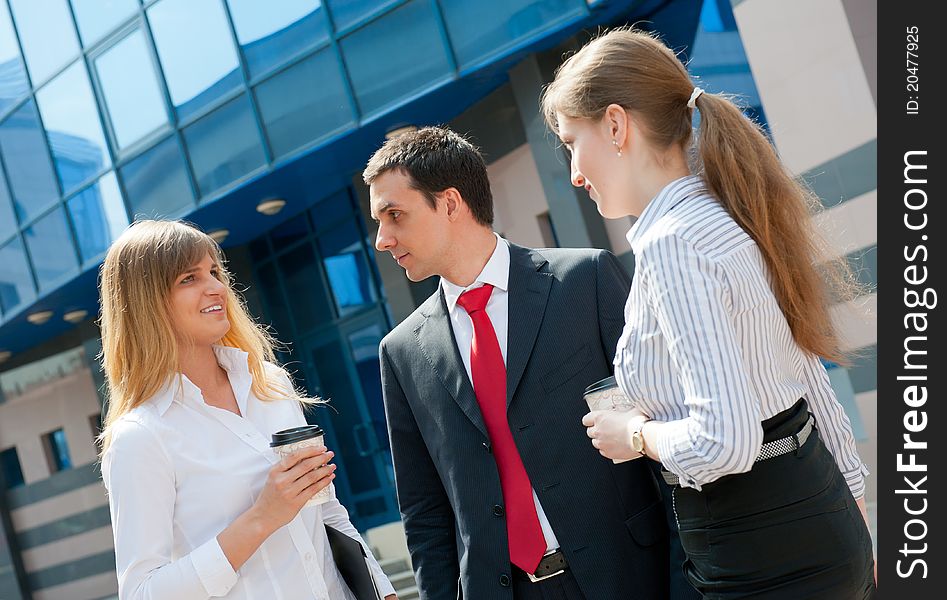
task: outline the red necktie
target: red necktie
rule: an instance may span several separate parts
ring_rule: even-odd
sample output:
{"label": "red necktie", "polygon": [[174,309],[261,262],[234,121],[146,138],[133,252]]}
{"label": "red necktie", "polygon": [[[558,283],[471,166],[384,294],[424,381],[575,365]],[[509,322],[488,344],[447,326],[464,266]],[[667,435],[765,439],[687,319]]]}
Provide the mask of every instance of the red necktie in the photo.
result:
{"label": "red necktie", "polygon": [[547,547],[533,500],[532,487],[511,433],[506,412],[507,384],[506,369],[493,325],[485,309],[493,289],[490,284],[462,293],[457,302],[470,316],[474,329],[470,358],[474,390],[487,430],[500,477],[502,491],[506,508],[508,541],[511,562],[525,572],[534,573]]}

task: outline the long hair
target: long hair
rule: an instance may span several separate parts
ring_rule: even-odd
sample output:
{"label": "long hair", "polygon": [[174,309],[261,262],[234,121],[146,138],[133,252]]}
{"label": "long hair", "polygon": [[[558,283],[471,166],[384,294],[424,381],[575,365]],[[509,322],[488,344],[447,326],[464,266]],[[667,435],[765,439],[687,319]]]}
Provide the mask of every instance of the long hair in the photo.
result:
{"label": "long hair", "polygon": [[[831,317],[830,304],[833,300],[854,298],[858,290],[844,257],[816,264],[826,256],[826,243],[817,235],[811,216],[821,205],[811,191],[788,172],[758,125],[747,118],[728,97],[704,92],[695,100],[700,117],[696,146],[697,171],[710,192],[740,226],[755,240],[767,265],[771,288],[798,345],[807,351],[840,364],[848,363]],[[623,107],[639,121],[651,146],[663,150],[678,146],[687,151],[691,146],[693,112],[687,105],[694,86],[684,65],[667,46],[650,34],[622,27],[595,38],[560,66],[552,83],[544,91],[541,110],[550,129],[557,131],[557,112],[572,118],[599,120],[612,103]]]}
{"label": "long hair", "polygon": [[160,391],[180,369],[178,346],[170,303],[171,288],[176,278],[208,254],[216,264],[220,278],[226,287],[226,313],[231,329],[216,343],[247,351],[252,393],[262,400],[269,401],[290,397],[305,402],[311,402],[267,372],[266,362],[273,363],[275,339],[251,318],[241,297],[233,288],[230,274],[226,271],[224,255],[215,241],[192,225],[179,221],[142,220],[134,223],[110,246],[100,272],[99,282],[101,305],[102,364],[106,375],[108,408],[100,440],[103,454],[111,442],[111,428],[116,421]]}

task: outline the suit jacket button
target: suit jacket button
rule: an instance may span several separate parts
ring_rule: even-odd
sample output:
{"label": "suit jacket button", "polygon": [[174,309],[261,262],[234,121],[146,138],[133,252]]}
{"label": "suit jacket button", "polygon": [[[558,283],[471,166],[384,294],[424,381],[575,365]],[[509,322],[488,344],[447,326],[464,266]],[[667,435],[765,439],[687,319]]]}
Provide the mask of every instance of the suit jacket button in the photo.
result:
{"label": "suit jacket button", "polygon": [[499,579],[499,582],[501,586],[506,587],[510,587],[511,581],[510,577],[506,574],[502,574]]}
{"label": "suit jacket button", "polygon": [[504,510],[502,506],[500,505],[495,505],[493,508],[493,514],[498,517],[500,517],[504,515]]}

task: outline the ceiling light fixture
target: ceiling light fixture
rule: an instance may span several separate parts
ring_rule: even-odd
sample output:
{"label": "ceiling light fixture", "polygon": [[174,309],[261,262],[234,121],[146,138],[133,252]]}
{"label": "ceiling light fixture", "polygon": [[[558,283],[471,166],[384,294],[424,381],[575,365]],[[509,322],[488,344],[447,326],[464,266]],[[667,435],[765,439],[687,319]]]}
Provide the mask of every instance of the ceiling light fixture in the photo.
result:
{"label": "ceiling light fixture", "polygon": [[207,233],[216,243],[220,244],[230,235],[230,231],[226,229],[218,229]]}
{"label": "ceiling light fixture", "polygon": [[63,315],[63,319],[68,322],[73,324],[78,323],[85,319],[88,315],[88,311],[83,309],[79,309],[77,310],[69,311]]}
{"label": "ceiling light fixture", "polygon": [[273,198],[261,202],[257,205],[256,210],[261,213],[267,215],[274,215],[281,211],[286,204],[285,200],[278,198]]}
{"label": "ceiling light fixture", "polygon": [[393,139],[405,134],[417,131],[418,127],[414,125],[408,124],[394,127],[388,130],[385,134],[385,138],[389,140]]}
{"label": "ceiling light fixture", "polygon": [[50,320],[54,313],[50,310],[43,310],[45,311],[40,311],[27,315],[27,321],[35,325],[40,325],[44,324]]}

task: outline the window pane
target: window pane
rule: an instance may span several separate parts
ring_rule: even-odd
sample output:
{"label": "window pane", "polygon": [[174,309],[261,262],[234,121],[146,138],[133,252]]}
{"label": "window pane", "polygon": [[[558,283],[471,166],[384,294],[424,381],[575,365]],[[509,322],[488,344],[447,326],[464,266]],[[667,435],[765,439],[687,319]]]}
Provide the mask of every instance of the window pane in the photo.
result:
{"label": "window pane", "polygon": [[28,69],[34,86],[40,84],[79,53],[79,47],[70,13],[65,0],[11,0],[10,4],[17,27]]}
{"label": "window pane", "polygon": [[414,0],[340,40],[341,45],[357,99],[363,115],[392,104],[451,75],[449,62],[434,14],[429,0]]}
{"label": "window pane", "polygon": [[29,89],[16,40],[9,13],[5,3],[0,2],[0,81],[0,113],[4,112],[16,99],[24,95]]}
{"label": "window pane", "polygon": [[226,104],[187,128],[183,133],[201,196],[206,195],[263,165],[265,160],[258,134],[258,127],[252,114],[248,98],[244,95]]}
{"label": "window pane", "polygon": [[[276,337],[284,342],[290,341],[293,332],[292,321],[285,301],[282,294],[275,263],[271,262],[259,267],[256,271],[256,276],[259,283],[258,290],[265,300],[267,309],[265,316],[269,318],[269,323],[275,330]],[[263,319],[264,324],[268,319]]]}
{"label": "window pane", "polygon": [[395,3],[398,0],[328,0],[328,3],[336,29],[342,29],[351,25],[361,20],[365,17],[388,5]]}
{"label": "window pane", "polygon": [[0,477],[6,489],[12,489],[20,486],[24,484],[24,480],[20,462],[17,451],[15,447],[11,447],[0,452]]}
{"label": "window pane", "polygon": [[282,256],[278,260],[282,272],[289,307],[295,319],[298,333],[309,331],[332,320],[332,314],[323,287],[315,255],[310,243],[304,245]]}
{"label": "window pane", "polygon": [[78,61],[37,93],[38,104],[64,194],[68,194],[111,163],[94,98],[89,83],[84,63]]}
{"label": "window pane", "polygon": [[354,124],[352,109],[349,102],[336,53],[332,48],[328,48],[278,74],[257,87],[256,92],[260,110],[274,155],[279,157],[329,134]]}
{"label": "window pane", "polygon": [[284,0],[272,3],[263,3],[258,0],[227,0],[239,42],[251,75],[255,76],[282,63],[303,51],[328,39],[328,26],[320,0]]}
{"label": "window pane", "polygon": [[119,148],[125,148],[169,121],[151,58],[142,31],[135,31],[95,60],[95,67],[112,128]]}
{"label": "window pane", "polygon": [[44,436],[44,444],[51,473],[55,473],[72,467],[72,463],[65,435],[63,429],[58,429]]}
{"label": "window pane", "polygon": [[220,96],[236,88],[241,82],[237,57],[227,19],[220,0],[164,0],[148,9],[148,16],[159,57],[172,101],[181,118],[185,118]]}
{"label": "window pane", "polygon": [[585,13],[585,0],[481,0],[477,2],[466,0],[440,0],[443,16],[459,66],[463,67],[480,61],[505,49],[523,39],[568,18]]}
{"label": "window pane", "polygon": [[376,324],[354,332],[348,336],[353,357],[355,361],[362,389],[374,429],[376,440],[385,451],[389,450],[390,446],[388,436],[380,377],[379,346],[386,332],[380,325]]}
{"label": "window pane", "polygon": [[353,219],[333,228],[319,237],[319,245],[328,279],[330,284],[339,314],[344,315],[375,301],[374,287],[371,281],[369,268],[364,255],[362,237],[357,224]]}
{"label": "window pane", "polygon": [[0,272],[0,306],[5,314],[22,303],[32,300],[35,296],[35,291],[32,278],[22,243],[18,235],[4,246],[0,247],[0,265],[4,265]]}
{"label": "window pane", "polygon": [[116,26],[130,17],[138,9],[138,2],[134,0],[71,0],[80,35],[84,46],[88,47]]}
{"label": "window pane", "polygon": [[78,262],[72,246],[72,237],[62,208],[58,208],[24,231],[24,236],[40,289],[47,289],[62,281],[62,279],[78,270]]}
{"label": "window pane", "polygon": [[310,211],[311,219],[318,233],[329,229],[340,221],[346,218],[352,213],[353,209],[348,190],[344,189],[317,203]]}
{"label": "window pane", "polygon": [[17,220],[13,208],[12,201],[9,195],[4,175],[0,168],[0,243],[5,242],[17,229]]}
{"label": "window pane", "polygon": [[15,210],[21,221],[26,221],[40,214],[58,200],[59,194],[50,162],[48,150],[40,127],[35,105],[31,100],[9,116],[0,126],[0,153],[2,153]]}
{"label": "window pane", "polygon": [[68,208],[75,231],[81,257],[84,262],[106,251],[109,245],[128,225],[126,211],[114,172],[110,172],[93,185],[87,188],[68,201]]}
{"label": "window pane", "polygon": [[132,218],[152,218],[181,216],[193,206],[193,195],[188,181],[185,163],[175,136],[165,140],[133,160],[120,170]]}
{"label": "window pane", "polygon": [[305,212],[287,221],[271,230],[269,235],[275,252],[277,253],[308,236],[310,232],[307,217]]}

